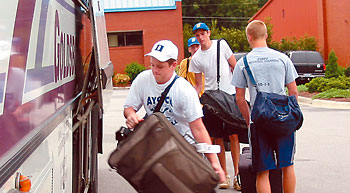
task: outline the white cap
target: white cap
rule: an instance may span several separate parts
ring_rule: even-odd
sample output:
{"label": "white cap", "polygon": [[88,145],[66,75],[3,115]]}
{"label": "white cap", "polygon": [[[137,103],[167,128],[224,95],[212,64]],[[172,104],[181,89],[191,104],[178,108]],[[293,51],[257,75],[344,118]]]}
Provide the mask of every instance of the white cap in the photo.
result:
{"label": "white cap", "polygon": [[172,59],[177,60],[178,54],[178,49],[176,45],[172,42],[169,40],[161,40],[154,44],[154,45],[150,53],[149,53],[144,56],[151,56],[162,62],[169,61],[167,60]]}

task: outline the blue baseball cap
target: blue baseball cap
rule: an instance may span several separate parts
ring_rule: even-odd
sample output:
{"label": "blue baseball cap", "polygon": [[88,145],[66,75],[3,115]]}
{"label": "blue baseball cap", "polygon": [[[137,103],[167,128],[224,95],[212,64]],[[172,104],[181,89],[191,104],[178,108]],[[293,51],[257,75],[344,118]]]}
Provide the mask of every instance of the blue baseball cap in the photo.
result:
{"label": "blue baseball cap", "polygon": [[193,26],[193,30],[192,31],[194,32],[199,29],[202,29],[208,31],[209,30],[208,26],[204,23],[198,23]]}
{"label": "blue baseball cap", "polygon": [[200,44],[196,38],[194,37],[192,37],[188,39],[188,47],[193,46],[191,45],[198,44],[199,45]]}

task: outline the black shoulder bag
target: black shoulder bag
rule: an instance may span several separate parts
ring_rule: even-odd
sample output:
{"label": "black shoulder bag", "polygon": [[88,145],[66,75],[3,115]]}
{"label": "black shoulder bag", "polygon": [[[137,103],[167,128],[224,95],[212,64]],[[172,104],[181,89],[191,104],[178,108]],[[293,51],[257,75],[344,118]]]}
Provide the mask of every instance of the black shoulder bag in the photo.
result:
{"label": "black shoulder bag", "polygon": [[[229,135],[232,134],[239,134],[239,139],[241,143],[248,143],[248,129],[245,121],[236,103],[235,96],[227,93],[219,89],[220,77],[220,41],[224,39],[220,39],[217,43],[217,90],[206,90],[203,94],[200,99],[201,104],[203,104],[203,110],[204,114],[203,121],[209,132],[212,129],[216,129],[222,125]],[[222,122],[214,121],[218,119]]]}
{"label": "black shoulder bag", "polygon": [[291,96],[281,95],[273,93],[268,93],[259,91],[255,80],[248,64],[247,58],[248,57],[244,56],[243,61],[250,80],[257,92],[256,98],[253,107],[251,114],[252,121],[256,124],[258,128],[263,130],[270,134],[279,136],[288,135],[297,130],[302,126],[303,120],[303,115],[295,96]]}

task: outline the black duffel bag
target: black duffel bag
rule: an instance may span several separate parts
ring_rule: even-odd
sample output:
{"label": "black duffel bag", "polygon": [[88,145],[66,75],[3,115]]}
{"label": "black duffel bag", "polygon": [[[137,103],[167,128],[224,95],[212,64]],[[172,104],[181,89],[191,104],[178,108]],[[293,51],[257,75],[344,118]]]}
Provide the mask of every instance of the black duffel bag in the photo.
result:
{"label": "black duffel bag", "polygon": [[238,134],[240,143],[248,143],[248,128],[244,119],[236,103],[235,96],[220,90],[208,90],[203,93],[200,100],[203,105],[203,110],[204,114],[203,121],[208,130],[213,129],[224,129],[226,134]]}

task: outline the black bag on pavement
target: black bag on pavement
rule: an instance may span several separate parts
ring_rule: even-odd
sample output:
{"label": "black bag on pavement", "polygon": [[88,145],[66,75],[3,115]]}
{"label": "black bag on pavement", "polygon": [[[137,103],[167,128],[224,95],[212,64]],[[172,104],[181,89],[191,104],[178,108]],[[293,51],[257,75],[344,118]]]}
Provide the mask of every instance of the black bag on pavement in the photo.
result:
{"label": "black bag on pavement", "polygon": [[134,130],[118,147],[110,156],[108,160],[110,167],[114,169],[130,183],[138,192],[151,193],[212,193],[219,182],[219,178],[208,161],[202,158],[196,151],[195,147],[188,143],[162,113],[158,112],[149,116],[141,123]]}
{"label": "black bag on pavement", "polygon": [[[242,193],[256,193],[256,172],[253,172],[252,166],[252,162],[251,153],[249,147],[245,147],[242,149],[242,153],[240,156],[239,169],[239,173],[241,185],[242,190],[241,188]],[[269,175],[271,190],[272,193],[281,193],[283,192],[282,179],[282,170],[280,167],[279,169],[271,170]]]}

